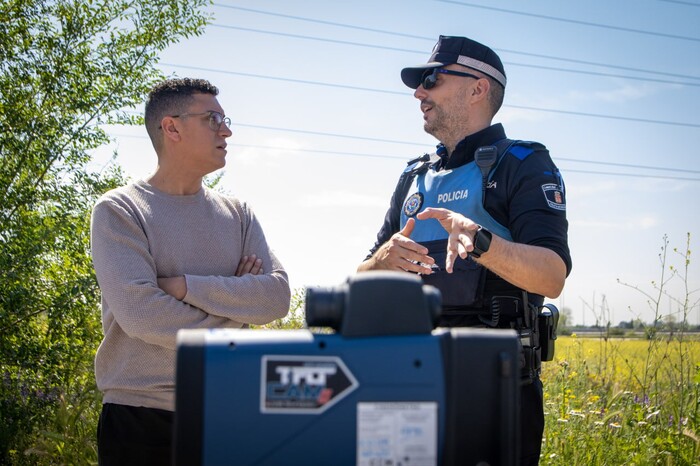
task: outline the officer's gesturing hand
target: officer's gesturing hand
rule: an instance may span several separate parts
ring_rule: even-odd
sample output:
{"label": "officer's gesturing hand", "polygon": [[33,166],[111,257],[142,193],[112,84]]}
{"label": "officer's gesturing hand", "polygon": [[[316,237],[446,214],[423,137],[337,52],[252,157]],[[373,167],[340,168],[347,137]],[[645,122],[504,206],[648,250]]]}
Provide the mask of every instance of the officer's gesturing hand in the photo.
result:
{"label": "officer's gesturing hand", "polygon": [[419,220],[434,219],[439,221],[441,225],[449,234],[448,240],[446,262],[445,266],[448,273],[452,273],[454,264],[458,254],[463,260],[474,249],[473,242],[475,234],[479,227],[479,225],[462,215],[443,208],[427,208],[416,216]]}
{"label": "officer's gesturing hand", "polygon": [[384,270],[405,271],[428,275],[432,273],[431,267],[435,262],[433,258],[428,255],[428,249],[421,245],[410,239],[410,237],[415,225],[415,219],[409,218],[403,229],[396,233],[385,243],[379,248],[373,256],[358,266],[358,271],[377,270]]}
{"label": "officer's gesturing hand", "polygon": [[[566,274],[566,267],[561,257],[552,250],[542,247],[508,241],[493,233],[489,252],[476,259],[482,265],[509,282],[527,291],[555,299],[562,291]],[[451,272],[458,253],[464,259],[474,248],[473,242],[476,231],[479,227],[475,222],[457,213],[441,208],[427,208],[416,216],[421,220],[435,218],[449,234],[446,264],[446,271]]]}

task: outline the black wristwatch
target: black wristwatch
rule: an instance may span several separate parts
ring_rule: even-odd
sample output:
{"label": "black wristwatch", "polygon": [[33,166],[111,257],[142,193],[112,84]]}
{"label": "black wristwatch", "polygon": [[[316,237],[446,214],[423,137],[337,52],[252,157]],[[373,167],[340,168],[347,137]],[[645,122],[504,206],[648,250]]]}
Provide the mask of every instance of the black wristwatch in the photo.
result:
{"label": "black wristwatch", "polygon": [[476,231],[473,242],[474,248],[471,254],[474,257],[479,258],[482,254],[486,253],[489,249],[492,238],[492,233],[480,225]]}

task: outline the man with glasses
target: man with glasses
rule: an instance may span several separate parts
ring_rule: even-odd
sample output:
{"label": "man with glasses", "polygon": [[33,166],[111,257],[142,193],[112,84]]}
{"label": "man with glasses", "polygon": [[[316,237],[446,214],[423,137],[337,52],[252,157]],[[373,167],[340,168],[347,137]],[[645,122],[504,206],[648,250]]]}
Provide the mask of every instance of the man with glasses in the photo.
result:
{"label": "man with glasses", "polygon": [[227,138],[231,136],[230,121],[217,100],[218,89],[204,79],[169,79],[152,88],[146,103],[145,125],[157,156],[157,167],[150,177],[108,192],[97,201],[92,214],[91,241],[93,262],[101,292],[104,338],[97,352],[95,366],[97,384],[103,395],[103,408],[98,425],[98,456],[101,465],[125,464],[170,465],[171,458],[175,379],[176,335],[179,329],[226,327],[239,328],[252,324],[265,324],[288,314],[290,293],[287,275],[267,243],[260,224],[250,207],[241,200],[218,193],[203,186],[203,177],[225,166]]}
{"label": "man with glasses", "polygon": [[425,282],[440,288],[444,307],[439,325],[445,327],[477,326],[516,329],[523,340],[521,411],[521,464],[538,464],[544,425],[542,386],[539,379],[540,351],[537,335],[537,311],[546,297],[559,297],[571,268],[563,181],[546,148],[541,143],[507,140],[503,126],[491,122],[503,103],[506,77],[502,62],[492,49],[468,38],[441,36],[427,64],[402,69],[402,81],[414,91],[424,118],[424,129],[440,141],[436,153],[413,160],[400,178],[375,245],[357,270],[395,270],[421,274]]}

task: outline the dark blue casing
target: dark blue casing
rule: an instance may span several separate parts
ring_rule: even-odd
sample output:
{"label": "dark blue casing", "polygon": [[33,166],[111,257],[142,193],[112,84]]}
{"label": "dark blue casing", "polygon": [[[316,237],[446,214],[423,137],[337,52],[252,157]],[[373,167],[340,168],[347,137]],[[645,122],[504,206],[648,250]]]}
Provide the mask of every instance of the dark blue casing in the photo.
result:
{"label": "dark blue casing", "polygon": [[[431,334],[347,338],[337,334],[318,334],[303,330],[272,331],[250,330],[183,330],[178,336],[178,355],[176,384],[175,465],[283,465],[306,464],[350,465],[361,464],[358,451],[367,454],[373,445],[358,445],[358,414],[360,404],[387,402],[427,403],[437,408],[435,437],[437,464],[473,464],[482,460],[492,464],[514,464],[519,442],[517,433],[519,400],[518,340],[513,331],[453,329],[435,331]],[[295,361],[312,368],[317,364],[334,375],[322,376],[320,386],[291,384]],[[401,431],[406,437],[417,433],[414,428]],[[323,399],[324,403],[317,405],[308,400]],[[321,389],[331,387],[331,382],[336,385],[322,394]]]}

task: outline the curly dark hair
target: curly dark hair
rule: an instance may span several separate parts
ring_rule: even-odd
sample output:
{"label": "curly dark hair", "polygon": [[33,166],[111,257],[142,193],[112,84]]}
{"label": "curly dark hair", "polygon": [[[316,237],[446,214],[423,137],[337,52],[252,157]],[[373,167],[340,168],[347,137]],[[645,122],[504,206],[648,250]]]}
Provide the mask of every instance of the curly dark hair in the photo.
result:
{"label": "curly dark hair", "polygon": [[206,80],[193,78],[174,78],[158,83],[149,93],[145,107],[145,125],[152,143],[157,150],[160,143],[160,137],[159,130],[162,119],[166,116],[179,114],[185,112],[192,99],[194,94],[205,94],[218,95],[219,89]]}

